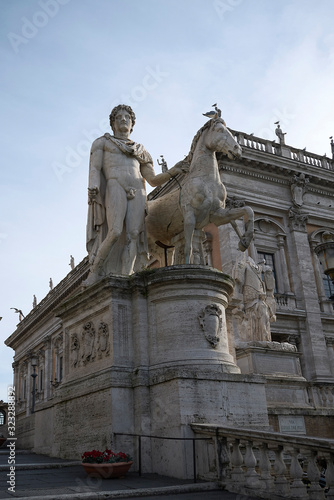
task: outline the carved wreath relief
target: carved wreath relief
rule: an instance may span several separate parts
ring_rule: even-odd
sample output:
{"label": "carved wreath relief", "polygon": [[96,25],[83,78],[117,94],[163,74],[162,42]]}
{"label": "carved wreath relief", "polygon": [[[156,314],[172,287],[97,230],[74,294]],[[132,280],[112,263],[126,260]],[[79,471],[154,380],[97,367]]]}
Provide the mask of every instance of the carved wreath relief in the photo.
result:
{"label": "carved wreath relief", "polygon": [[202,311],[198,317],[200,325],[203,331],[208,342],[214,347],[216,347],[220,340],[219,333],[222,328],[222,310],[216,304],[212,304],[205,307]]}
{"label": "carved wreath relief", "polygon": [[97,332],[93,322],[90,321],[85,323],[80,334],[76,333],[71,334],[70,349],[70,354],[71,364],[73,368],[92,362],[97,359],[101,359],[108,356],[110,353],[110,345],[108,324],[100,322]]}

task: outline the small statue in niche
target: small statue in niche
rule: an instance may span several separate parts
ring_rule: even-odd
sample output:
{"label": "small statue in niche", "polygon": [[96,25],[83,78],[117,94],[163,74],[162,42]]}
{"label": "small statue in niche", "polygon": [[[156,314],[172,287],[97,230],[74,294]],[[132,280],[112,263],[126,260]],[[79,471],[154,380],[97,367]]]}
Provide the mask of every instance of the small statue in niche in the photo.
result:
{"label": "small statue in niche", "polygon": [[94,347],[95,343],[95,330],[94,326],[92,322],[88,322],[84,325],[83,329],[82,338],[82,351],[83,349],[82,355],[83,363],[85,364],[90,361],[92,361],[95,357],[95,351]]}
{"label": "small statue in niche", "polygon": [[105,356],[109,355],[110,351],[109,332],[108,325],[105,323],[101,322],[99,327],[98,330],[98,340],[97,344],[98,358],[102,358],[103,353]]}
{"label": "small statue in niche", "polygon": [[73,334],[71,338],[71,363],[73,367],[75,367],[79,366],[79,356],[80,344],[79,339],[77,334]]}

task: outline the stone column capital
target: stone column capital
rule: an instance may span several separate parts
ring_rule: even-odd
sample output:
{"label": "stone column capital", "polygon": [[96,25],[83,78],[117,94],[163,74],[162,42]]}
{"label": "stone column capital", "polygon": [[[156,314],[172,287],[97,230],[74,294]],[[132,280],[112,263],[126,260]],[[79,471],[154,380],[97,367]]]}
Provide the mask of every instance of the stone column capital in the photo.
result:
{"label": "stone column capital", "polygon": [[296,231],[302,232],[306,232],[306,224],[309,217],[309,214],[304,213],[298,210],[293,207],[292,206],[289,210],[288,214],[289,220],[289,226],[291,230]]}
{"label": "stone column capital", "polygon": [[278,248],[280,248],[284,247],[285,243],[286,235],[283,233],[278,233],[276,236]]}

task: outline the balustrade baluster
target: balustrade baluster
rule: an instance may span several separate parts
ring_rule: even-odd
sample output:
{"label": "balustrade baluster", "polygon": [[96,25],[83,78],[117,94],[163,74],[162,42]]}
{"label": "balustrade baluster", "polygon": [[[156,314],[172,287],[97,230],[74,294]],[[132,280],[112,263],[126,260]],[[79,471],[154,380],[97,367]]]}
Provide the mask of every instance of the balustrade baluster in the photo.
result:
{"label": "balustrade baluster", "polygon": [[231,474],[231,477],[234,489],[239,490],[244,483],[245,477],[242,467],[243,461],[244,461],[243,456],[240,450],[240,439],[235,439],[233,443],[233,447],[231,455],[231,463],[233,467]]}
{"label": "balustrade baluster", "polygon": [[331,453],[327,459],[327,465],[325,477],[326,483],[326,488],[330,488],[327,494],[326,495],[327,500],[334,500],[334,453]]}
{"label": "balustrade baluster", "polygon": [[[313,437],[293,435],[289,436],[272,432],[225,427],[212,429],[213,426],[207,426],[207,432],[212,435],[215,431],[217,448],[218,477],[222,480],[225,490],[252,497],[274,500],[334,500],[334,453],[332,441]],[[206,428],[205,424],[193,424],[195,432]],[[326,487],[321,472],[325,471]],[[319,388],[313,386],[315,396]],[[326,386],[326,393],[328,398],[329,391]],[[275,460],[273,464],[273,456],[275,452]]]}
{"label": "balustrade baluster", "polygon": [[284,497],[289,498],[290,491],[290,487],[289,483],[286,478],[287,469],[283,457],[283,446],[279,446],[275,451],[275,461],[274,465],[275,479],[274,484],[275,482],[275,493]]}
{"label": "balustrade baluster", "polygon": [[256,458],[253,451],[253,441],[248,441],[246,446],[246,450],[244,458],[244,463],[247,468],[246,477],[246,487],[252,490],[256,490],[261,488],[261,483],[259,479],[259,476],[255,469],[257,462]]}
{"label": "balustrade baluster", "polygon": [[272,492],[274,489],[274,479],[271,473],[271,463],[269,457],[268,446],[265,442],[261,444],[260,449],[259,462],[258,462],[260,473],[260,480],[262,485],[261,489],[265,489],[269,492]]}
{"label": "balustrade baluster", "polygon": [[265,151],[271,153],[273,153],[273,149],[272,142],[268,140],[265,143]]}
{"label": "balustrade baluster", "polygon": [[241,132],[238,136],[238,142],[241,146],[245,145],[245,139],[243,134]]}
{"label": "balustrade baluster", "polygon": [[292,483],[290,487],[291,497],[293,499],[297,498],[302,499],[308,499],[307,489],[305,484],[302,481],[303,474],[303,470],[299,462],[298,458],[298,454],[299,450],[294,448],[292,452],[291,462],[290,469],[290,476],[292,480]]}
{"label": "balustrade baluster", "polygon": [[226,483],[231,481],[231,455],[229,446],[228,441],[226,437],[219,438],[217,437],[216,441],[216,445],[218,460],[218,476],[219,480]]}
{"label": "balustrade baluster", "polygon": [[312,450],[307,453],[308,458],[307,477],[310,482],[309,490],[308,491],[310,500],[321,500],[325,499],[324,492],[320,486],[319,482],[320,478],[320,472],[316,462],[317,456],[317,451]]}

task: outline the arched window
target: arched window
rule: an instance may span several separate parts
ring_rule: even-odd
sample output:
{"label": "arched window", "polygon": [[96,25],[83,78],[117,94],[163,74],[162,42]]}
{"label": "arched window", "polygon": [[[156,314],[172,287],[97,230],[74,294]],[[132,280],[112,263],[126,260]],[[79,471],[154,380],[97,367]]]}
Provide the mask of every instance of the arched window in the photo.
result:
{"label": "arched window", "polygon": [[[329,277],[325,274],[320,260],[316,251],[317,246],[324,242],[324,234],[331,233],[334,237],[334,230],[326,227],[321,227],[309,235],[309,239],[312,253],[313,257],[313,262],[315,278],[316,283],[319,297],[321,310],[325,312],[332,312],[334,303],[333,301],[334,297],[334,287],[333,283]],[[332,303],[329,303],[331,299]]]}
{"label": "arched window", "polygon": [[2,410],[0,410],[0,425],[4,425],[5,424],[6,416],[5,412]]}
{"label": "arched window", "polygon": [[330,277],[323,272],[323,269],[321,263],[319,261],[321,269],[323,273],[322,275],[324,288],[325,294],[328,299],[333,299],[334,297],[334,286],[332,281]]}

